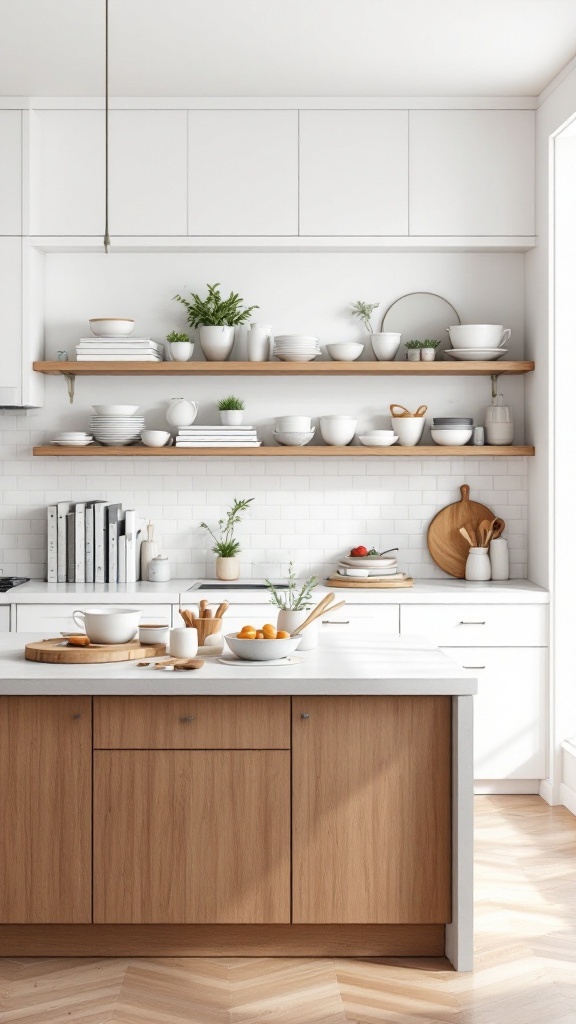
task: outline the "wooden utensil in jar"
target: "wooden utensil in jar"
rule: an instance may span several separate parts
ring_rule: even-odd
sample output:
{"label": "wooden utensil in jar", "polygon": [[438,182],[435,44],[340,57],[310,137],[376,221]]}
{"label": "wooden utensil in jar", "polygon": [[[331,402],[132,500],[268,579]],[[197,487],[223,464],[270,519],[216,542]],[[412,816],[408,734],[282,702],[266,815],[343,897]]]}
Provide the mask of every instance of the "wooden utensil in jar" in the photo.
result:
{"label": "wooden utensil in jar", "polygon": [[318,618],[329,608],[331,613],[345,605],[346,601],[341,601],[336,604],[332,604],[335,598],[333,594],[330,594],[320,602],[316,608],[312,611],[305,621],[290,634],[293,637],[298,635],[309,625]]}

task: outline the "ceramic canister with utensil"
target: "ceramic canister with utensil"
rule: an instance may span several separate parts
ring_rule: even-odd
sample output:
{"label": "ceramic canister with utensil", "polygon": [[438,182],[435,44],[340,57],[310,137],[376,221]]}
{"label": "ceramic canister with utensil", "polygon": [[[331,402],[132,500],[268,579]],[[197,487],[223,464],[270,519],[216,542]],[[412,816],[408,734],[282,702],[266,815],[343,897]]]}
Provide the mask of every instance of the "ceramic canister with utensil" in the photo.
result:
{"label": "ceramic canister with utensil", "polygon": [[425,414],[428,406],[422,405],[413,413],[409,412],[406,408],[400,405],[393,403],[390,407],[392,426],[395,434],[398,438],[398,446],[416,446],[421,440],[425,425]]}
{"label": "ceramic canister with utensil", "polygon": [[493,398],[491,406],[486,408],[485,417],[485,425],[486,443],[489,445],[510,445],[513,441],[514,426],[512,418],[511,409],[507,406],[503,406],[503,396],[499,394]]}

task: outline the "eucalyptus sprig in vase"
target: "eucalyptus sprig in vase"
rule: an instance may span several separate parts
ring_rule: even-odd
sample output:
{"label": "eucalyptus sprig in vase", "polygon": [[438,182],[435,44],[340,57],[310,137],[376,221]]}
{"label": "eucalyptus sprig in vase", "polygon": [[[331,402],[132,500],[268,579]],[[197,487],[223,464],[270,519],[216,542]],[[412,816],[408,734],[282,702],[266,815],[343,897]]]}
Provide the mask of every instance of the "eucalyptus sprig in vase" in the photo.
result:
{"label": "eucalyptus sprig in vase", "polygon": [[[289,562],[288,580],[286,588],[276,586],[269,579],[264,580],[270,593],[270,603],[279,609],[277,620],[277,629],[291,633],[301,625],[308,616],[313,604],[312,592],[318,582],[316,576],[311,576],[301,584],[296,579],[293,562]],[[302,639],[297,649],[302,651],[314,649],[318,643],[318,624],[316,620],[306,628],[302,635]]]}
{"label": "eucalyptus sprig in vase", "polygon": [[240,542],[235,536],[235,528],[241,521],[242,513],[246,512],[254,499],[235,499],[232,505],[225,516],[218,521],[218,537],[205,522],[200,523],[201,527],[208,531],[214,542],[212,550],[217,556],[216,563],[216,577],[221,580],[228,581],[238,580],[240,573],[240,561],[238,557],[240,550]]}

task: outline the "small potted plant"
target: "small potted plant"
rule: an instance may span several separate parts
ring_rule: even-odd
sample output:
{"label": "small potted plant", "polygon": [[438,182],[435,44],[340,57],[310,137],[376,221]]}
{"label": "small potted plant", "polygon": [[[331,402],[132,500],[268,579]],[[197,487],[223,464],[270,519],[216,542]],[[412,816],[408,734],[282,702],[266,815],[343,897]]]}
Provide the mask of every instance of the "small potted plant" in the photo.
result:
{"label": "small potted plant", "polygon": [[232,352],[235,326],[245,323],[249,319],[252,312],[259,307],[255,305],[244,309],[242,307],[243,299],[236,293],[231,292],[227,299],[223,299],[219,291],[219,283],[207,285],[208,295],[204,300],[195,293],[191,293],[192,303],[178,294],[173,298],[186,306],[189,325],[195,329],[200,328],[200,344],[206,360],[213,361],[227,360]]}
{"label": "small potted plant", "polygon": [[[290,633],[298,627],[308,616],[313,603],[312,592],[318,581],[315,576],[311,576],[299,586],[296,579],[293,562],[289,562],[288,583],[286,588],[279,588],[266,579],[267,587],[271,595],[270,602],[279,610],[277,618],[277,629],[286,631]],[[298,646],[297,650],[309,650],[317,647],[318,627],[317,622],[313,622],[302,634],[302,640]]]}
{"label": "small potted plant", "polygon": [[440,346],[441,342],[438,340],[430,339],[425,339],[421,344],[420,355],[421,361],[434,361],[436,356],[436,349]]}
{"label": "small potted plant", "polygon": [[243,401],[235,396],[231,395],[217,402],[217,406],[220,412],[221,423],[224,425],[238,425],[242,423],[245,406]]}
{"label": "small potted plant", "polygon": [[173,331],[167,335],[166,340],[168,343],[172,361],[188,361],[192,356],[194,348],[194,343],[190,341],[189,335]]}
{"label": "small potted plant", "polygon": [[352,315],[358,318],[362,323],[371,340],[372,350],[377,360],[391,361],[396,357],[401,341],[401,334],[394,332],[374,332],[371,321],[371,316],[380,303],[370,303],[358,301],[352,304]]}
{"label": "small potted plant", "polygon": [[237,556],[240,551],[240,543],[234,536],[235,527],[241,522],[242,513],[246,512],[254,499],[235,499],[225,517],[218,521],[218,537],[205,522],[200,523],[201,527],[208,531],[214,542],[212,550],[217,556],[216,563],[216,577],[221,580],[230,581],[238,579],[240,574],[240,561]]}
{"label": "small potted plant", "polygon": [[420,361],[420,354],[422,343],[418,340],[412,340],[405,343],[405,346],[407,350],[407,357],[408,361]]}

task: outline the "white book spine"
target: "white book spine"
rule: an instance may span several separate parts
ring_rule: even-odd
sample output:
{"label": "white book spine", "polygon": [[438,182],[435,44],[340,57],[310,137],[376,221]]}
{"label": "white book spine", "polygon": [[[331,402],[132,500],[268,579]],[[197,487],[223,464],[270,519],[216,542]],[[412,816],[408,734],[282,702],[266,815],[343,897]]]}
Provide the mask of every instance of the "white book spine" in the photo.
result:
{"label": "white book spine", "polygon": [[94,515],[94,583],[106,583],[107,549],[106,524],[106,502],[95,505]]}
{"label": "white book spine", "polygon": [[137,581],[136,552],[136,535],[137,527],[135,510],[128,508],[125,512],[125,528],[126,550],[126,582],[131,583]]}
{"label": "white book spine", "polygon": [[90,583],[94,583],[94,504],[91,503],[86,505],[85,520],[85,582]]}
{"label": "white book spine", "polygon": [[70,506],[69,502],[59,502],[57,505],[57,582],[64,583],[67,581],[67,523],[66,516],[69,510]]}
{"label": "white book spine", "polygon": [[52,505],[47,507],[47,582],[52,583],[58,580],[57,564],[58,550],[57,519],[57,505]]}
{"label": "white book spine", "polygon": [[86,506],[84,502],[75,504],[75,567],[74,572],[75,578],[75,582],[80,583],[85,582],[85,514]]}
{"label": "white book spine", "polygon": [[126,542],[126,535],[120,535],[118,539],[118,583],[127,583],[127,573],[126,550],[127,549]]}

